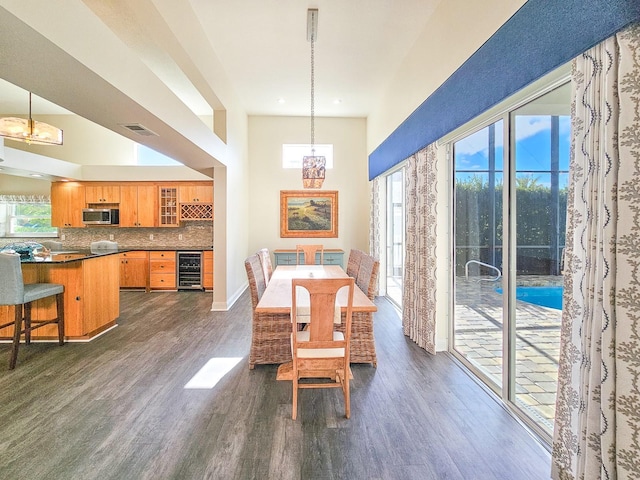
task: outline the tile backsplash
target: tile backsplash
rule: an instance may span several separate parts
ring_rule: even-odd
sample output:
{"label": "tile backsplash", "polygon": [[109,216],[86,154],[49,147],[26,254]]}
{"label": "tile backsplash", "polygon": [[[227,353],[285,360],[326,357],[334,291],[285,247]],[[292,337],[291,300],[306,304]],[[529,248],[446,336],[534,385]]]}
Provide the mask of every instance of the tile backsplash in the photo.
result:
{"label": "tile backsplash", "polygon": [[[103,240],[112,240],[117,242],[119,246],[129,248],[187,247],[209,247],[213,245],[213,226],[211,221],[193,221],[191,222],[183,222],[183,226],[172,228],[131,228],[106,226],[102,227],[70,228],[60,228],[58,241],[62,241],[63,248],[74,247],[88,248],[91,242]],[[39,241],[33,238],[0,238],[0,246],[15,242],[29,240]]]}

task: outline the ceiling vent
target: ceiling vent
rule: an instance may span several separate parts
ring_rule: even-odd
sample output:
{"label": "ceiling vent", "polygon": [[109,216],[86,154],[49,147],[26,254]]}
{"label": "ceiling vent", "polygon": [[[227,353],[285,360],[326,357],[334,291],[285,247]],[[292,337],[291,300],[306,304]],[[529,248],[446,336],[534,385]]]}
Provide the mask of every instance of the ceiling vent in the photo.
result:
{"label": "ceiling vent", "polygon": [[159,135],[140,124],[134,123],[128,124],[118,124],[121,126],[141,136],[157,136]]}

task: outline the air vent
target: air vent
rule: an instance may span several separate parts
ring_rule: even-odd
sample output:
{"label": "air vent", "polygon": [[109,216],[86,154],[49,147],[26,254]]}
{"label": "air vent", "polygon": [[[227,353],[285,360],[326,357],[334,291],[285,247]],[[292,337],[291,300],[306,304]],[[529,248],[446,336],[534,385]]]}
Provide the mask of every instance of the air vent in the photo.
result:
{"label": "air vent", "polygon": [[121,126],[141,136],[157,136],[159,135],[140,124],[134,123],[129,124],[118,124]]}

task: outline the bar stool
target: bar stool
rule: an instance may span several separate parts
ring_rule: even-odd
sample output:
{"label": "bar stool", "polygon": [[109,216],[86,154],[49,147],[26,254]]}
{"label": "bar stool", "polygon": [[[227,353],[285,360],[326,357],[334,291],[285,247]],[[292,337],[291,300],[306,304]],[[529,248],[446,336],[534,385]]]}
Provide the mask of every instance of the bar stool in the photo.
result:
{"label": "bar stool", "polygon": [[[13,342],[9,360],[9,369],[14,369],[16,364],[21,334],[25,334],[25,344],[30,344],[31,338],[31,331],[49,324],[57,323],[58,329],[59,345],[64,345],[64,286],[60,284],[48,283],[24,284],[19,254],[2,252],[0,256],[0,271],[4,280],[0,284],[0,305],[15,306],[15,321],[0,325],[0,329],[13,325],[14,327]],[[49,320],[31,320],[32,302],[55,295],[56,299],[57,318]],[[24,319],[24,329],[21,328]]]}

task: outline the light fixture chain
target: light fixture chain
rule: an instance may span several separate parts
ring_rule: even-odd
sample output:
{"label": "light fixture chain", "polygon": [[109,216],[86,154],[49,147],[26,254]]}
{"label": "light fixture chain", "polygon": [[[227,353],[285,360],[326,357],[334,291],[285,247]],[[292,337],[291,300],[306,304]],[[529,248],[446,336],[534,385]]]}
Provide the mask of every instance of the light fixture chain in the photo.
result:
{"label": "light fixture chain", "polygon": [[315,42],[315,30],[312,26],[311,33],[311,96],[311,150],[312,156],[315,156],[315,136],[314,113],[314,106],[315,84]]}

